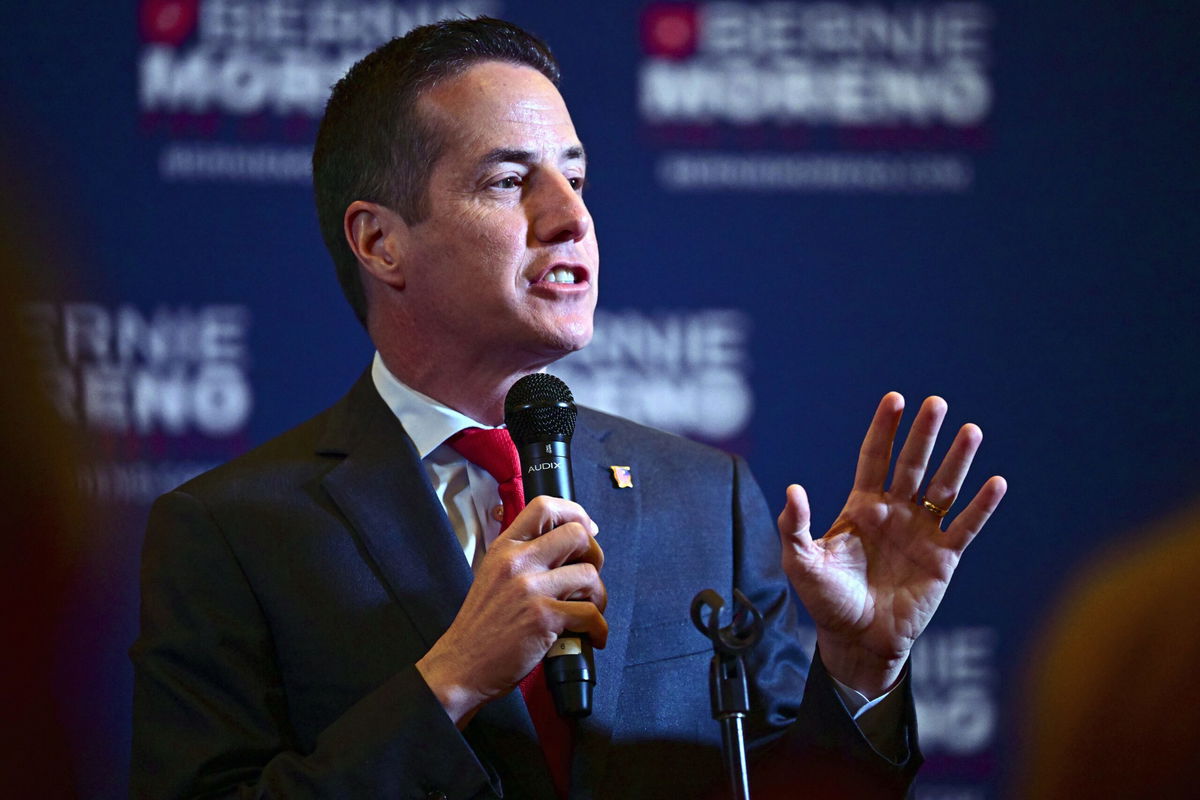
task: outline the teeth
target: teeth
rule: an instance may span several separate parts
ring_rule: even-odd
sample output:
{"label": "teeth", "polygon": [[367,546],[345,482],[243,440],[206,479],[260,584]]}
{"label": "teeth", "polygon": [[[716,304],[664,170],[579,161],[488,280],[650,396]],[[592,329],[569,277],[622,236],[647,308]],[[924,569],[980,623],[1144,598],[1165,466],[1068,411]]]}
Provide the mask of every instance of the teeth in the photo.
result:
{"label": "teeth", "polygon": [[574,273],[571,269],[564,267],[553,269],[546,276],[546,282],[571,284],[576,283]]}

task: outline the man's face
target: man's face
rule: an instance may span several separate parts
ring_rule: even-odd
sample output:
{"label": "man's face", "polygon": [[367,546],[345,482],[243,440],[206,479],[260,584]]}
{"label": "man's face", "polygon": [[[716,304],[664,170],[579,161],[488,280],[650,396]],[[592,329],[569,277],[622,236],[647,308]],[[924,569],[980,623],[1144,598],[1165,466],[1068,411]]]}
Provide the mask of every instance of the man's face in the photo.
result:
{"label": "man's face", "polygon": [[485,359],[508,358],[524,366],[548,362],[586,345],[592,336],[592,315],[597,299],[598,249],[592,221],[581,197],[586,165],[582,148],[562,98],[551,82],[533,68],[498,62],[483,62],[424,94],[417,108],[446,140],[430,178],[427,218],[409,228],[404,252],[406,304],[427,336],[445,337],[436,343]]}

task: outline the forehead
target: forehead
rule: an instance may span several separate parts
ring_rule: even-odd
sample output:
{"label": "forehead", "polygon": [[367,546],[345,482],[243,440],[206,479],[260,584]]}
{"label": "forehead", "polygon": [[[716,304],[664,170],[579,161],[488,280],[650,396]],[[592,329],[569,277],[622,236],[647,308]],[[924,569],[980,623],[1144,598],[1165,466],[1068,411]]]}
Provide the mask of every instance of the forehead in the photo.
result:
{"label": "forehead", "polygon": [[531,67],[500,62],[488,61],[473,65],[461,74],[439,83],[424,94],[418,104],[421,113],[446,136],[445,154],[455,150],[459,156],[484,153],[497,147],[511,147],[545,154],[556,153],[579,144],[568,110],[556,87],[543,75]]}

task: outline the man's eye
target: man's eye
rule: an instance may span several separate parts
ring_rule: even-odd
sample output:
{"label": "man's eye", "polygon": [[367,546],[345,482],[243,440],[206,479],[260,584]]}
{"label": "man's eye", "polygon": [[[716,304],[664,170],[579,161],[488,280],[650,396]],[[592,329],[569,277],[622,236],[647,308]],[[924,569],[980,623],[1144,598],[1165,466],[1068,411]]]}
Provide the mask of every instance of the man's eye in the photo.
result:
{"label": "man's eye", "polygon": [[586,187],[586,179],[582,177],[572,177],[568,179],[570,184],[575,191],[580,192]]}
{"label": "man's eye", "polygon": [[493,188],[504,189],[510,189],[519,188],[522,183],[520,177],[514,176],[510,176],[497,180],[492,184]]}

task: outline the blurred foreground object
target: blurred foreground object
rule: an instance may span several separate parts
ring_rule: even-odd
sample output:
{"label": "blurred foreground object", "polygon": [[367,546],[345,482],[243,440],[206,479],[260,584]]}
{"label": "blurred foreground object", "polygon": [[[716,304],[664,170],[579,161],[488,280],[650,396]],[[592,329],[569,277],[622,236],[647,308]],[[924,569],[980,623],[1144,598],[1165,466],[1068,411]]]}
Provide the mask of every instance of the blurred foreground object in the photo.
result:
{"label": "blurred foreground object", "polygon": [[0,635],[5,654],[2,668],[4,722],[0,754],[0,781],[6,797],[76,797],[73,749],[66,722],[71,712],[64,707],[61,680],[61,662],[74,656],[71,642],[64,641],[63,616],[72,595],[77,567],[84,548],[84,511],[77,484],[79,448],[75,433],[52,408],[38,365],[37,351],[22,320],[31,291],[30,271],[36,267],[48,274],[45,252],[33,253],[26,245],[31,231],[7,199],[0,198],[0,275],[6,288],[0,303],[0,431],[0,451],[6,456],[0,479],[0,508],[4,520],[0,532]]}
{"label": "blurred foreground object", "polygon": [[1196,778],[1195,758],[1200,749],[1200,512],[1199,504],[1144,533],[1126,537],[1121,547],[1082,576],[1059,609],[1037,649],[1030,676],[1032,707],[1027,711],[1026,768],[1015,796],[1025,798],[1194,797]]}

